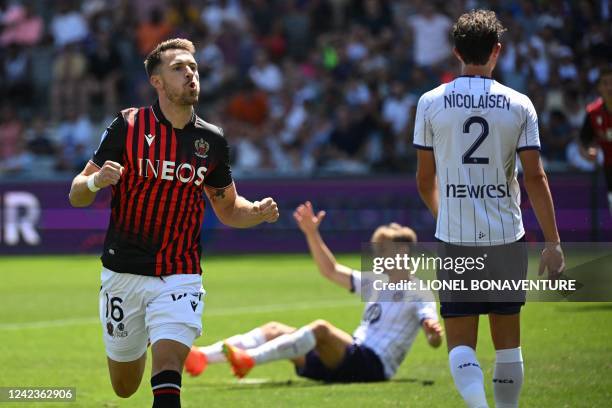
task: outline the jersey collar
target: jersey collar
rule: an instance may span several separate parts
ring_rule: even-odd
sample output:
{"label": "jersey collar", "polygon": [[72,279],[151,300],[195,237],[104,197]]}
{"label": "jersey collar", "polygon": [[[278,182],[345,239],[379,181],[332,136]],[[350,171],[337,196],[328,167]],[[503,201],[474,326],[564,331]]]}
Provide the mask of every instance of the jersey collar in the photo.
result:
{"label": "jersey collar", "polygon": [[[151,107],[155,117],[158,122],[171,126],[172,126],[171,122],[165,117],[163,113],[159,104],[159,100],[155,100],[157,101]],[[185,126],[186,129],[189,126],[194,126],[196,122],[197,117],[195,113],[195,109],[192,110],[192,115],[190,120]]]}
{"label": "jersey collar", "polygon": [[461,75],[456,77],[457,78],[479,78],[493,80],[493,78],[488,76],[472,75]]}

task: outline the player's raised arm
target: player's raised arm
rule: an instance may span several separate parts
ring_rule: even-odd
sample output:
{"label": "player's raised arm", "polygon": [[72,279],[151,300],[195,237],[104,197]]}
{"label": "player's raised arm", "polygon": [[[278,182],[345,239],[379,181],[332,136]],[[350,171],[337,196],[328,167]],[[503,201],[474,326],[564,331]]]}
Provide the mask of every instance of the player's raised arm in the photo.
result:
{"label": "player's raised arm", "polygon": [[564,270],[564,256],[560,244],[560,239],[557,228],[555,217],[553,201],[548,184],[546,175],[541,163],[539,151],[535,150],[524,150],[519,152],[519,156],[522,164],[524,174],[523,178],[525,187],[535,214],[546,241],[546,246],[542,254],[539,273],[541,274],[548,268],[548,273],[551,278]]}
{"label": "player's raised arm", "polygon": [[331,281],[347,289],[351,290],[351,277],[352,269],[337,262],[333,254],[322,239],[319,230],[319,226],[325,216],[325,211],[319,211],[315,216],[311,203],[308,201],[296,209],[294,213],[294,217],[300,229],[305,235],[310,251],[322,275]]}
{"label": "player's raised arm", "polygon": [[279,212],[277,204],[272,198],[268,197],[260,201],[252,202],[237,194],[233,181],[229,186],[222,188],[217,188],[209,186],[205,188],[206,194],[219,220],[225,225],[237,228],[248,228],[264,222],[272,223],[277,221],[279,216]]}

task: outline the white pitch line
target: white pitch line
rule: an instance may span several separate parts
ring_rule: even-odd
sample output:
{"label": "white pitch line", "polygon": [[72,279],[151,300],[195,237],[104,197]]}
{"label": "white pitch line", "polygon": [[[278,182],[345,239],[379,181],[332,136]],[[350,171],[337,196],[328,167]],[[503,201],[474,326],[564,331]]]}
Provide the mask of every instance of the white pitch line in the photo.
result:
{"label": "white pitch line", "polygon": [[[284,311],[307,310],[321,308],[335,308],[351,306],[355,306],[355,300],[337,300],[319,301],[296,303],[261,305],[262,306],[246,306],[229,308],[215,309],[210,311],[204,310],[204,319],[211,317],[237,315],[253,314]],[[72,326],[95,324],[99,324],[99,318],[87,317],[85,318],[79,318],[39,321],[34,322],[12,323],[8,323],[0,324],[0,331],[11,331],[31,329],[44,329],[48,328]]]}

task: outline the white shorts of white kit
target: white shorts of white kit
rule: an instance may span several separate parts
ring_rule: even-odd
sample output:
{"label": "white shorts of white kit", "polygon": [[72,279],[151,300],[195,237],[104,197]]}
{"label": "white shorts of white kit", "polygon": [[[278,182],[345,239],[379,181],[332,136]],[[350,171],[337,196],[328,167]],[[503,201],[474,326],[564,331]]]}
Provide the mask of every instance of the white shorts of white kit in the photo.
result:
{"label": "white shorts of white kit", "polygon": [[119,273],[103,268],[101,275],[101,287],[99,299],[99,308],[100,320],[103,327],[103,336],[107,357],[118,362],[127,362],[137,360],[145,353],[148,345],[162,339],[178,341],[190,348],[195,340],[201,335],[202,325],[201,320],[204,304],[203,299],[205,292],[202,286],[201,276],[197,274],[185,274],[157,277]]}

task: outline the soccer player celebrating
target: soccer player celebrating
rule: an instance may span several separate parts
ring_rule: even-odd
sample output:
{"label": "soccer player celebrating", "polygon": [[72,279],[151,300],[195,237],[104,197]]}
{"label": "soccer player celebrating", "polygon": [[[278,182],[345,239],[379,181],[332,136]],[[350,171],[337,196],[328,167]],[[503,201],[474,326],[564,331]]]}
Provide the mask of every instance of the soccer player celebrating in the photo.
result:
{"label": "soccer player celebrating", "polygon": [[[287,359],[292,361],[299,376],[327,382],[367,382],[388,380],[393,376],[409,350],[420,328],[424,330],[431,347],[437,347],[441,344],[442,329],[438,321],[434,302],[427,301],[423,293],[417,293],[397,291],[393,293],[393,301],[371,301],[366,304],[361,323],[352,336],[324,320],[318,320],[298,329],[276,322],[270,322],[243,334],[239,334],[206,347],[193,347],[186,361],[185,369],[193,375],[199,375],[209,363],[219,363],[228,360],[236,376],[242,378],[256,365]],[[311,253],[322,275],[332,282],[359,295],[362,289],[361,273],[339,263],[323,241],[318,229],[325,215],[324,211],[314,214],[311,203],[307,202],[298,207],[294,213],[294,217],[305,236]],[[411,229],[394,224],[378,227],[371,238],[371,242],[383,245],[388,242],[416,242],[416,236]],[[399,281],[399,275],[389,274],[389,281]]]}
{"label": "soccer player celebrating", "polygon": [[[553,203],[539,154],[540,145],[536,112],[529,98],[490,78],[501,50],[500,37],[504,29],[493,11],[477,10],[462,15],[454,26],[455,55],[461,62],[463,75],[424,94],[418,102],[413,144],[418,150],[417,184],[421,197],[436,219],[436,237],[440,240],[443,251],[452,256],[470,253],[491,254],[486,261],[486,273],[510,273],[514,279],[524,279],[527,271],[527,256],[525,247],[520,242],[524,235],[520,206],[520,189],[517,179],[516,157],[518,152],[524,173],[524,184],[547,243],[541,257],[540,272],[548,268],[549,277],[556,277],[565,265],[556,224]],[[523,379],[523,362],[520,345],[520,310],[524,302],[524,293],[514,302],[444,302],[441,292],[441,314],[445,323],[451,373],[457,388],[469,407],[487,407],[483,382],[483,374],[475,353],[479,315],[488,313],[496,356],[493,384],[496,407],[517,407]]]}
{"label": "soccer player celebrating", "polygon": [[586,109],[587,113],[580,134],[580,140],[588,159],[595,161],[597,157],[597,145],[602,149],[604,157],[604,170],[608,191],[607,195],[609,207],[612,214],[612,66],[608,66],[600,70],[599,78],[597,84],[597,89],[601,97],[589,104]]}
{"label": "soccer player celebrating", "polygon": [[151,343],[153,407],[179,407],[183,363],[193,342],[201,334],[202,297],[200,232],[205,205],[203,193],[207,195],[218,218],[226,225],[243,228],[254,226],[263,222],[275,222],[279,215],[276,203],[270,197],[258,202],[251,202],[238,195],[230,172],[228,144],[221,129],[199,118],[194,110],[199,94],[199,77],[192,43],[184,39],[172,39],[161,43],[147,56],[144,64],[151,84],[157,92],[158,100],[153,106],[126,109],[120,112],[104,133],[100,145],[82,172],[73,179],[69,199],[74,207],[87,207],[94,201],[97,191],[110,186],[112,190],[111,215],[102,257],[100,301],[100,314],[111,382],[115,393],[126,399],[138,389],[144,371],[147,345]]}

